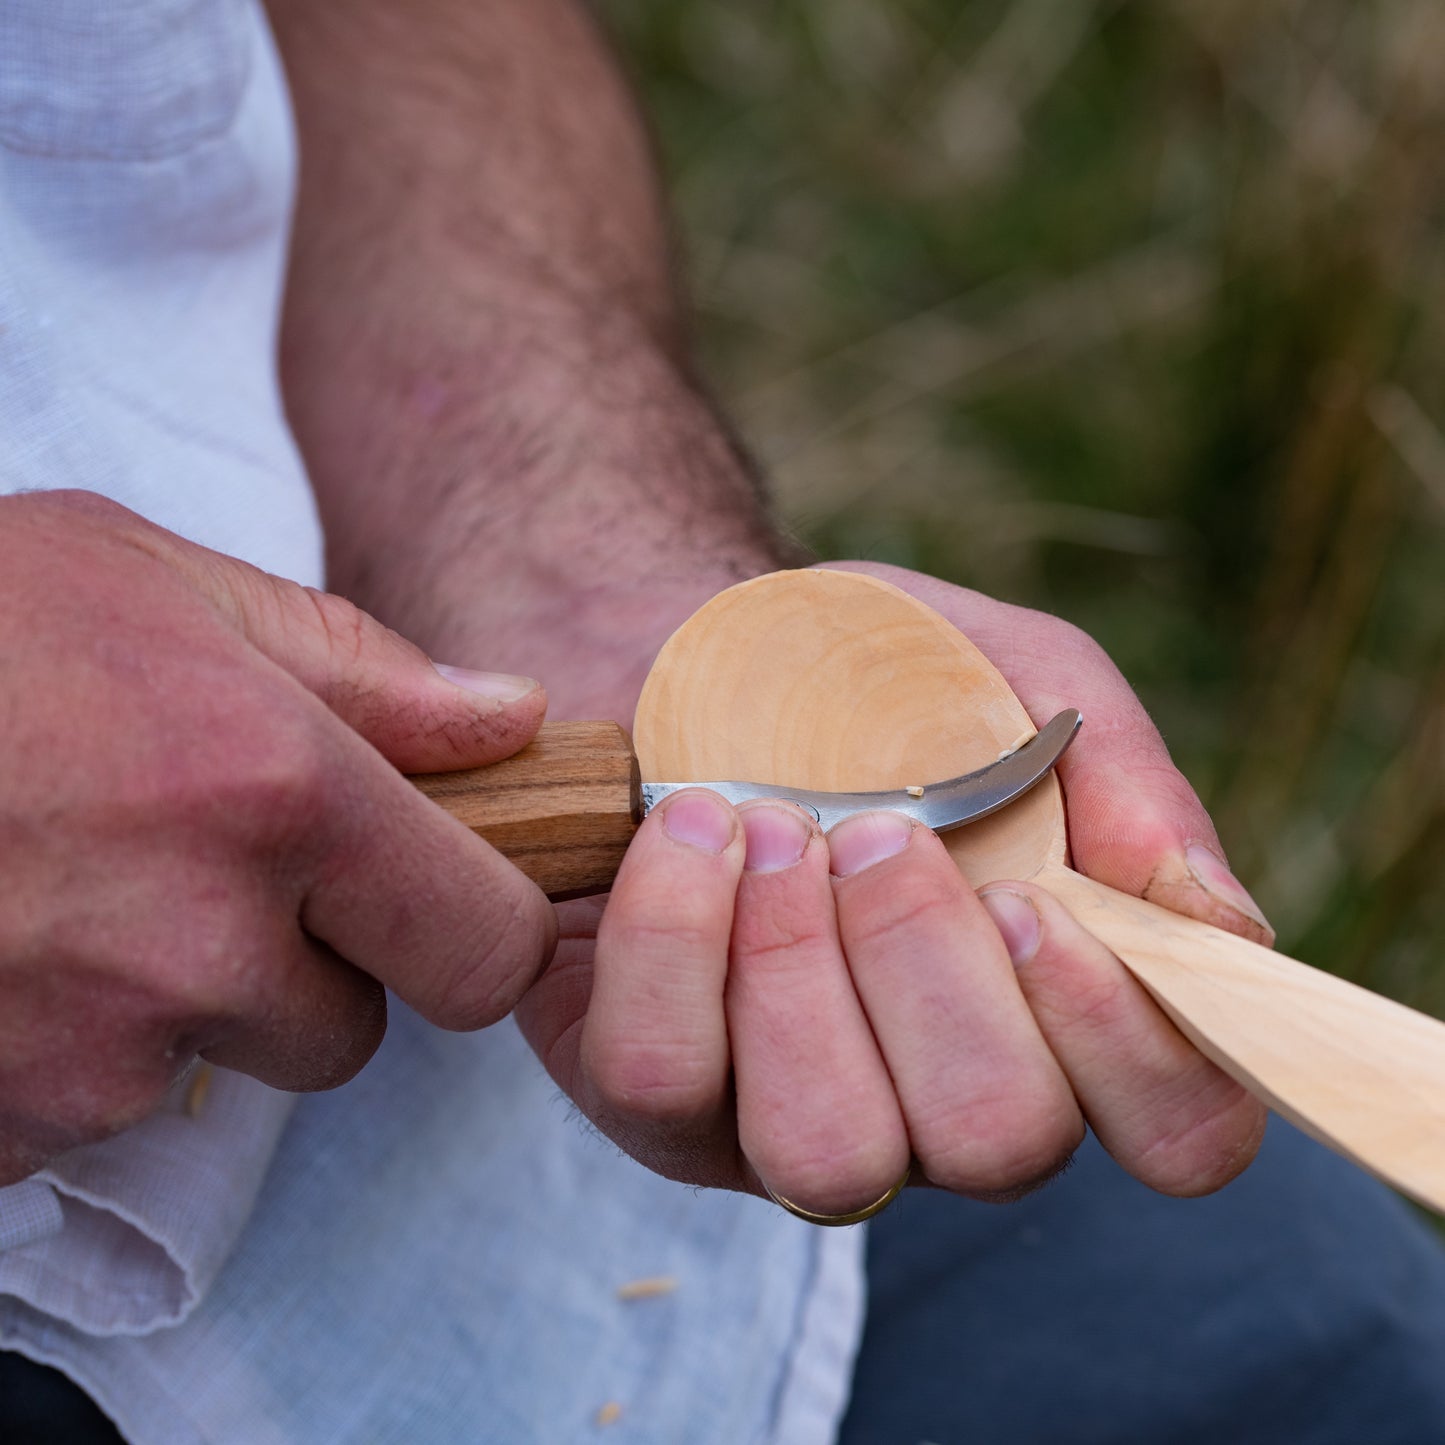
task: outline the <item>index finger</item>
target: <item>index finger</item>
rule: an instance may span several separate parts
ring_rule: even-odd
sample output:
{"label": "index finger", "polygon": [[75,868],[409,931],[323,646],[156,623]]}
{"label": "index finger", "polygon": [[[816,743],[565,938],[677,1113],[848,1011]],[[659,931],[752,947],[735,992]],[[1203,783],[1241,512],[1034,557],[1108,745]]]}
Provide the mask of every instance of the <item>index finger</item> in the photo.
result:
{"label": "index finger", "polygon": [[305,931],[390,989],[431,1022],[456,1031],[478,1029],[505,1017],[550,958],[556,939],[556,915],[542,892],[514,865],[419,792],[358,736],[328,715],[326,760],[300,790],[314,808],[300,823],[309,833],[300,922]]}
{"label": "index finger", "polygon": [[724,1002],[735,895],[743,860],[743,842],[734,809],[718,795],[696,787],[672,795],[645,819],[628,851],[599,926],[591,995],[578,1048],[575,1101],[598,1127],[636,1159],[664,1175],[707,1186],[736,1187],[739,1171],[730,1092],[730,1052]]}

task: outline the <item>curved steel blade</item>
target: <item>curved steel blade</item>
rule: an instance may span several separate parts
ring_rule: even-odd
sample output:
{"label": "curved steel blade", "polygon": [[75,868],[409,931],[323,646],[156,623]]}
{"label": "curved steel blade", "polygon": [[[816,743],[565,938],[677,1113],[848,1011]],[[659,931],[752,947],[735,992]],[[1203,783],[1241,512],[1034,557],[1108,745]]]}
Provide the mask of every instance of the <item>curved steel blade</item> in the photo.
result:
{"label": "curved steel blade", "polygon": [[761,797],[790,801],[810,811],[825,831],[847,817],[866,811],[887,810],[903,813],[935,831],[944,831],[993,814],[1031,789],[1049,773],[1075,737],[1083,719],[1076,709],[1061,711],[1027,743],[992,764],[965,775],[910,791],[903,789],[853,793],[837,793],[793,789],[786,786],[729,781],[643,784],[641,789],[645,813],[669,794],[694,785],[709,788],[735,804]]}

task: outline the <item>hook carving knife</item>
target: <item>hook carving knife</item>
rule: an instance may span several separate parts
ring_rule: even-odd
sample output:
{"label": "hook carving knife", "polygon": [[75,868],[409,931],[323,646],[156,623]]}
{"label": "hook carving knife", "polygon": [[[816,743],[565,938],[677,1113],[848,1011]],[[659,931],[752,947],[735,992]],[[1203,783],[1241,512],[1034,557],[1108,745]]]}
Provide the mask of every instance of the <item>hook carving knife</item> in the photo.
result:
{"label": "hook carving knife", "polygon": [[706,780],[642,784],[629,736],[613,721],[544,724],[534,741],[513,757],[486,767],[449,773],[411,776],[416,787],[513,861],[554,900],[606,891],[613,881],[629,842],[643,817],[666,796],[688,786],[706,786],[736,804],[760,797],[790,801],[808,810],[825,831],[845,818],[864,811],[887,810],[902,812],[935,831],[945,831],[997,812],[1041,781],[1056,764],[1082,725],[1079,712],[1065,709],[1025,743],[981,769],[956,778],[878,792],[828,793],[734,780]]}

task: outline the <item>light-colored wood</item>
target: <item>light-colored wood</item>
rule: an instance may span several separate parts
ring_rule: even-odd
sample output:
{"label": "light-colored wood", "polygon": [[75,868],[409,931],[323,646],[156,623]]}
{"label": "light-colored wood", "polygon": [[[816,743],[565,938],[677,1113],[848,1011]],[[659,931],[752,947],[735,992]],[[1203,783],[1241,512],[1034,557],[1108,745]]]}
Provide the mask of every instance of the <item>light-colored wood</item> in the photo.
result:
{"label": "light-colored wood", "polygon": [[[644,779],[735,778],[838,790],[883,789],[938,781],[989,763],[1033,726],[1001,676],[963,636],[922,604],[887,584],[858,574],[810,571],[773,574],[738,586],[707,603],[665,646],[644,688],[633,731]],[[1030,878],[1053,891],[1135,973],[1187,1036],[1245,1086],[1316,1137],[1427,1206],[1445,1212],[1445,1025],[1257,945],[1082,878],[1065,867],[1066,833],[1061,790],[1053,777],[995,817],[946,835],[950,851],[973,884]]]}
{"label": "light-colored wood", "polygon": [[411,777],[417,787],[513,861],[554,900],[604,891],[610,886],[641,817],[637,764],[626,732],[612,721],[545,724],[530,745],[510,758],[484,768]]}
{"label": "light-colored wood", "polygon": [[[807,570],[770,574],[727,590],[712,599],[667,642],[644,685],[633,728],[644,780],[734,779],[837,791],[901,788],[951,779],[991,763],[1037,730],[1005,681],[971,643],[930,609],[890,585],[859,574]],[[993,877],[1030,877],[1045,861],[1064,859],[1064,813],[1058,782],[1052,776],[999,814],[948,835],[949,849],[976,886]]]}
{"label": "light-colored wood", "polygon": [[1109,888],[1065,868],[1050,865],[1035,879],[1061,899],[1087,928],[1121,958],[1196,1046],[1283,1116],[1330,1147],[1431,1208],[1445,1213],[1445,1024],[1281,954]]}

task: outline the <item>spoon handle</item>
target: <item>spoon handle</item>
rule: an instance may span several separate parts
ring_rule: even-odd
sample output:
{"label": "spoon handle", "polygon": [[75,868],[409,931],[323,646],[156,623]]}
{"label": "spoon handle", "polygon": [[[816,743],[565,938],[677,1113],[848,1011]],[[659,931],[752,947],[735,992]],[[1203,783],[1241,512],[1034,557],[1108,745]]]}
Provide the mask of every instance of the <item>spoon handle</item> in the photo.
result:
{"label": "spoon handle", "polygon": [[1036,878],[1129,968],[1181,1030],[1207,1056],[1267,1104],[1309,1134],[1430,1208],[1445,1212],[1445,1024],[1255,943],[1112,889],[1057,864]]}

